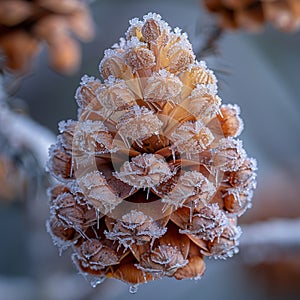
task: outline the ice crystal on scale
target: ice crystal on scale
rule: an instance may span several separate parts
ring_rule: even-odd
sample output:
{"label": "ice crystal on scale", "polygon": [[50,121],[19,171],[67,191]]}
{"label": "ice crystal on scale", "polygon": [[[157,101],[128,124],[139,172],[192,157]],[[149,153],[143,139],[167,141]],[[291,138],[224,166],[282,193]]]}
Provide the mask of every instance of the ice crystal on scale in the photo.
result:
{"label": "ice crystal on scale", "polygon": [[237,252],[238,241],[241,231],[237,224],[237,218],[250,206],[252,194],[255,187],[256,167],[255,160],[247,157],[241,141],[237,140],[243,126],[237,105],[222,105],[217,93],[217,79],[203,61],[197,62],[187,35],[177,28],[173,30],[156,14],[150,13],[141,20],[136,18],[132,20],[124,38],[105,53],[100,63],[100,71],[103,81],[93,77],[84,76],[76,92],[78,107],[78,121],[61,122],[59,126],[60,134],[55,145],[51,147],[48,167],[52,175],[61,183],[50,191],[51,216],[47,226],[54,241],[61,248],[71,247],[73,251],[73,260],[79,271],[95,285],[106,277],[119,279],[130,284],[132,293],[138,284],[166,276],[178,279],[191,278],[200,279],[205,271],[204,257],[227,258]]}

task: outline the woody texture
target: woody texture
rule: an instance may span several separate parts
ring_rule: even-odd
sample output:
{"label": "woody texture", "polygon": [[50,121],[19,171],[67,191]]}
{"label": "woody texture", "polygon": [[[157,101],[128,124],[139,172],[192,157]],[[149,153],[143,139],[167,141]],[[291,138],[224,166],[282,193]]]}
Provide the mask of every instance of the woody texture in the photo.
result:
{"label": "woody texture", "polygon": [[39,52],[44,42],[47,46],[50,65],[59,72],[66,73],[70,73],[75,71],[80,63],[81,55],[80,45],[74,37],[86,42],[91,40],[94,34],[94,25],[87,4],[82,0],[0,0],[0,52],[4,57],[4,67],[13,72],[21,73],[28,72],[34,59]]}
{"label": "woody texture", "polygon": [[270,23],[275,27],[283,31],[293,32],[300,29],[300,0],[203,0],[204,7],[210,12],[214,13],[219,20],[220,26],[225,29],[243,29],[253,31],[261,30],[265,24]]}
{"label": "woody texture", "polygon": [[150,13],[141,19],[132,19],[124,38],[105,52],[99,67],[102,80],[84,75],[75,95],[78,106],[78,120],[60,121],[57,142],[50,149],[49,170],[59,183],[50,189],[50,219],[46,224],[55,244],[62,250],[69,247],[73,250],[72,258],[79,271],[95,286],[106,278],[119,279],[133,286],[166,276],[178,279],[200,279],[205,271],[205,256],[223,260],[237,253],[241,230],[237,223],[238,219],[251,205],[252,194],[256,184],[256,161],[248,157],[238,137],[243,126],[238,105],[222,104],[217,92],[217,79],[203,61],[197,61],[186,33],[177,28],[173,30],[158,14]]}

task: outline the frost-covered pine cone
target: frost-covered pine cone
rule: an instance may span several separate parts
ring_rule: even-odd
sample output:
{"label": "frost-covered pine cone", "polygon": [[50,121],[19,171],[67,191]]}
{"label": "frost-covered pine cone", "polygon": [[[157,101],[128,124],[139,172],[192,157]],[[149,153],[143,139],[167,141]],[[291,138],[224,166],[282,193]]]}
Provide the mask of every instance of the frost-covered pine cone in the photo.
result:
{"label": "frost-covered pine cone", "polygon": [[248,158],[240,140],[235,139],[243,129],[237,105],[222,105],[217,93],[217,81],[212,71],[208,69],[203,61],[197,62],[186,34],[176,27],[173,31],[157,14],[149,13],[141,21],[136,18],[132,20],[124,38],[105,53],[99,67],[103,82],[93,77],[84,76],[76,92],[78,107],[78,121],[69,120],[60,122],[57,143],[51,147],[48,167],[52,175],[61,183],[50,191],[51,216],[47,227],[55,243],[62,249],[71,246],[74,252],[72,259],[82,274],[90,276],[93,286],[107,277],[117,278],[134,285],[165,276],[180,278],[200,278],[205,271],[204,257],[227,258],[237,252],[238,241],[241,231],[237,224],[237,219],[249,207],[255,183],[256,164],[254,159]]}
{"label": "frost-covered pine cone", "polygon": [[73,32],[81,41],[89,41],[94,35],[93,23],[87,6],[83,0],[0,0],[0,51],[5,57],[5,66],[11,70],[20,72],[27,71],[33,58],[39,51],[39,49],[43,42],[47,42],[50,63],[53,68],[60,72],[71,72],[77,68],[81,58],[80,48],[78,43],[72,36]]}
{"label": "frost-covered pine cone", "polygon": [[269,22],[281,30],[286,31],[294,31],[300,28],[300,0],[203,0],[205,6],[210,12],[214,13],[218,16],[221,26],[226,29],[228,28],[233,29],[240,28],[248,30],[259,30],[265,23]]}

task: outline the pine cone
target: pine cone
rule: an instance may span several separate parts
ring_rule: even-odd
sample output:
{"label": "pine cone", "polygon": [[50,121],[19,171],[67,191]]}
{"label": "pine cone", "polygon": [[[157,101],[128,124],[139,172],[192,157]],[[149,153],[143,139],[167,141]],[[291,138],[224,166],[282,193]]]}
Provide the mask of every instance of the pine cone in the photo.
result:
{"label": "pine cone", "polygon": [[297,31],[300,27],[300,0],[203,0],[205,6],[210,12],[215,13],[218,17],[222,28],[229,29],[235,29],[240,28],[252,31],[260,30],[265,23],[269,22],[279,29],[285,31]]}
{"label": "pine cone", "polygon": [[43,42],[47,42],[50,63],[53,68],[60,72],[67,73],[72,72],[77,68],[81,58],[79,43],[72,36],[73,32],[81,41],[89,41],[93,36],[93,23],[87,5],[81,0],[2,0],[0,3],[0,47],[5,57],[5,66],[13,71],[22,72],[27,71],[33,58],[37,55],[39,49]]}
{"label": "pine cone", "polygon": [[56,244],[62,247],[73,246],[73,259],[80,272],[92,279],[92,285],[107,277],[117,278],[133,285],[166,276],[178,279],[202,277],[205,269],[204,257],[227,258],[237,252],[238,240],[241,233],[236,220],[249,206],[255,184],[255,160],[248,158],[240,140],[234,139],[241,133],[242,125],[237,105],[221,105],[221,100],[217,95],[217,81],[212,71],[208,69],[203,61],[197,62],[186,34],[177,28],[173,30],[156,14],[150,13],[142,20],[132,19],[125,38],[106,52],[99,66],[104,82],[85,75],[75,95],[78,105],[78,121],[64,121],[59,124],[60,133],[56,144],[51,147],[48,167],[51,173],[62,184],[51,190],[51,215],[48,228]]}

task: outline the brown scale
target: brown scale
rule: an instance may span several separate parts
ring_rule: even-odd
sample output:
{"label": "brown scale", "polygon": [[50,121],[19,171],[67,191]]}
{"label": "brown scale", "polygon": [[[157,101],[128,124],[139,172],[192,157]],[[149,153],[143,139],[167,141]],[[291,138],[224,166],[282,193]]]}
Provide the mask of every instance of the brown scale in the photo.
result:
{"label": "brown scale", "polygon": [[48,166],[50,170],[57,178],[61,178],[65,180],[73,180],[74,178],[74,172],[72,168],[72,157],[66,153],[62,151],[59,147],[52,148],[52,150],[51,156],[52,156],[51,162]]}
{"label": "brown scale", "polygon": [[223,211],[219,208],[217,204],[205,206],[198,210],[193,210],[192,215],[188,208],[181,208],[177,210],[172,214],[171,219],[175,224],[181,228],[180,232],[188,235],[192,235],[196,237],[205,241],[212,241],[216,238],[219,238],[222,234],[224,230],[224,226],[226,226],[229,221]]}
{"label": "brown scale", "polygon": [[[71,194],[69,189],[63,186],[57,186],[51,190],[51,195],[52,199],[50,203],[51,207],[51,211],[52,215],[49,224],[49,228],[54,236],[61,240],[65,240],[72,241],[77,243],[80,236],[84,236],[88,228],[96,224],[97,220],[96,216],[95,211],[90,208],[85,204],[80,204],[75,198],[81,196]],[[81,199],[82,203],[84,201]]]}
{"label": "brown scale", "polygon": [[75,96],[78,106],[82,108],[83,109],[90,110],[94,110],[99,109],[102,107],[101,106],[97,99],[97,91],[101,86],[102,85],[100,80],[96,79],[95,80],[91,79],[87,82],[83,83],[78,87],[76,91]]}
{"label": "brown scale", "polygon": [[242,165],[241,165],[237,171],[229,172],[225,172],[224,175],[223,181],[219,189],[222,197],[225,209],[231,213],[239,215],[243,213],[246,209],[250,207],[252,193],[256,186],[256,162],[252,159],[246,158]]}
{"label": "brown scale", "polygon": [[189,247],[190,243],[188,238],[184,235],[180,235],[178,232],[178,228],[174,226],[169,226],[167,231],[165,235],[155,241],[153,246],[149,245],[139,247],[138,245],[134,250],[134,253],[139,262],[138,268],[147,272],[152,273],[157,276],[172,276],[180,268],[184,266],[188,263],[187,259],[189,251]]}
{"label": "brown scale", "polygon": [[136,267],[136,261],[132,255],[130,255],[124,259],[120,265],[116,265],[115,267],[111,268],[112,270],[105,275],[109,278],[114,278],[126,282],[124,283],[134,284],[132,285],[138,284],[145,283],[151,280],[155,279],[153,275],[147,272],[145,272],[141,270]]}
{"label": "brown scale", "polygon": [[200,279],[203,275],[205,271],[206,268],[203,255],[201,255],[198,246],[191,241],[190,240],[189,252],[187,258],[188,258],[188,262],[184,267],[180,268],[174,273],[174,277],[178,280],[180,280],[188,278]]}
{"label": "brown scale", "polygon": [[84,212],[82,208],[76,201],[72,195],[73,194],[67,193],[63,193],[58,196],[53,203],[53,207],[55,208],[55,212],[56,216],[67,224],[72,227],[77,228],[80,230],[82,229],[84,222]]}
{"label": "brown scale", "polygon": [[161,236],[165,233],[166,229],[165,227],[168,222],[169,218],[167,217],[158,220],[154,220],[154,219],[144,214],[142,211],[133,210],[128,213],[123,215],[121,220],[107,217],[105,219],[106,225],[108,229],[106,233],[106,237],[111,240],[118,241],[125,247],[129,247],[130,248],[134,245],[142,245],[148,243]]}
{"label": "brown scale", "polygon": [[231,219],[229,224],[225,227],[223,232],[221,236],[218,238],[216,238],[212,241],[208,241],[207,248],[208,248],[207,252],[203,251],[201,252],[205,255],[212,256],[216,258],[225,258],[230,257],[237,253],[238,239],[241,233],[240,228],[236,226],[236,218],[232,218],[234,219]]}
{"label": "brown scale", "polygon": [[220,112],[217,116],[219,122],[222,129],[222,131],[225,137],[230,137],[228,136],[234,137],[238,136],[241,132],[243,124],[241,119],[239,116],[239,111],[233,106],[228,106],[222,105],[220,111]]}
{"label": "brown scale", "polygon": [[90,239],[84,241],[80,246],[76,248],[77,252],[73,256],[77,265],[83,272],[95,275],[101,275],[107,271],[108,267],[113,266],[119,264],[123,254],[121,254],[115,249],[104,244],[98,239]]}
{"label": "brown scale", "polygon": [[53,235],[57,238],[63,241],[77,241],[80,236],[80,235],[73,227],[69,226],[68,226],[60,219],[55,216],[51,216],[49,222],[49,227]]}

